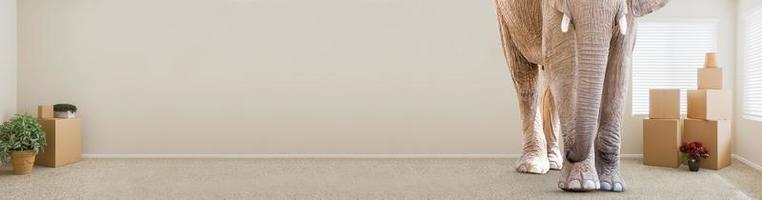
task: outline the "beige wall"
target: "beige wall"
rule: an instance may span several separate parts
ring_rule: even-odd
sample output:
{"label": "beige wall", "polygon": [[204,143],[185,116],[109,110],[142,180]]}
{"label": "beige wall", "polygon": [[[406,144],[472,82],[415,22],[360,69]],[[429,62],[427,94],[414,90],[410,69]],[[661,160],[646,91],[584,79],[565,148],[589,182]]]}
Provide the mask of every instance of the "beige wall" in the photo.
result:
{"label": "beige wall", "polygon": [[[176,0],[68,0],[25,0],[19,2],[19,110],[33,112],[36,105],[69,102],[80,106],[83,123],[84,154],[149,154],[235,153],[256,154],[288,153],[331,154],[520,154],[520,128],[516,98],[499,45],[492,1],[375,1],[352,1],[338,0],[316,1],[235,0],[227,1],[203,0],[186,1]],[[728,24],[733,22],[734,1],[697,0],[674,0],[666,9],[645,19],[702,17],[717,18]],[[642,151],[641,117],[627,115],[623,153],[636,154]],[[721,25],[720,59],[724,66],[733,66],[733,25]]]}
{"label": "beige wall", "polygon": [[736,71],[736,90],[735,113],[736,119],[735,149],[735,153],[759,165],[762,165],[762,145],[759,144],[762,140],[762,122],[744,119],[743,114],[743,106],[744,70],[744,39],[745,25],[744,16],[750,12],[757,10],[762,9],[762,0],[739,0],[738,5],[738,29],[737,36],[738,40],[737,53],[737,59],[738,67]]}
{"label": "beige wall", "polygon": [[499,46],[493,7],[491,1],[356,1],[338,0],[316,1],[301,0],[293,1],[261,0],[254,1],[184,0],[25,0],[19,2],[20,43],[19,110],[34,111],[35,105],[68,102],[79,105],[83,122],[83,153],[294,153],[326,154],[337,153],[514,153],[519,151],[519,128],[517,103]]}
{"label": "beige wall", "polygon": [[16,112],[16,86],[17,72],[16,27],[16,0],[0,0],[0,122],[8,119],[13,114]]}

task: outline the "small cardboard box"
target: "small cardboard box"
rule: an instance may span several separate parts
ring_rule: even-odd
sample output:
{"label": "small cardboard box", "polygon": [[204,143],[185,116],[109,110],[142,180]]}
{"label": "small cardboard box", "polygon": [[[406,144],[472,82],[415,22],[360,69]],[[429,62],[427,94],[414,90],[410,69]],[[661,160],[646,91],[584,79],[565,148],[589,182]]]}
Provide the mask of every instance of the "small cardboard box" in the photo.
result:
{"label": "small cardboard box", "polygon": [[51,167],[57,167],[77,162],[80,160],[81,150],[80,119],[77,118],[71,119],[43,118],[38,120],[46,134],[47,146],[44,152],[38,154],[35,163],[39,165]]}
{"label": "small cardboard box", "polygon": [[649,118],[654,119],[680,119],[680,89],[651,89],[649,95]]}
{"label": "small cardboard box", "polygon": [[732,152],[731,145],[731,129],[729,120],[713,120],[691,119],[685,119],[684,124],[684,136],[683,141],[687,143],[690,142],[701,142],[708,149],[710,154],[709,158],[700,160],[701,168],[714,169],[720,169],[730,165]]}
{"label": "small cardboard box", "polygon": [[713,120],[731,119],[732,115],[732,95],[730,90],[688,90],[687,114],[688,118],[698,119]]}
{"label": "small cardboard box", "polygon": [[680,156],[679,147],[681,144],[681,119],[643,119],[643,163],[646,165],[677,168],[680,166]]}
{"label": "small cardboard box", "polygon": [[53,106],[47,105],[39,105],[38,108],[38,118],[54,118],[54,111]]}
{"label": "small cardboard box", "polygon": [[716,52],[708,52],[706,53],[705,54],[705,59],[704,68],[716,68],[718,67],[717,62],[717,57]]}
{"label": "small cardboard box", "polygon": [[697,68],[698,80],[698,89],[722,89],[723,85],[723,73],[722,68]]}

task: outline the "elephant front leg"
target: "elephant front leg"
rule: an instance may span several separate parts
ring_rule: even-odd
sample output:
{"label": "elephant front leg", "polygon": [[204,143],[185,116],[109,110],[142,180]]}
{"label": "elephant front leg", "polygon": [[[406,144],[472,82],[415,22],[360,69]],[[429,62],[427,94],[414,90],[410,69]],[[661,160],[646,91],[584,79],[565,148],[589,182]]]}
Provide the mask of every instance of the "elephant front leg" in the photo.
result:
{"label": "elephant front leg", "polygon": [[520,52],[511,38],[510,34],[504,19],[498,10],[498,19],[504,51],[509,67],[518,97],[522,123],[522,152],[523,154],[517,163],[516,169],[520,172],[525,173],[543,174],[548,172],[549,166],[547,155],[545,138],[542,132],[541,119],[541,115],[539,107],[539,67],[535,64],[528,61]]}
{"label": "elephant front leg", "polygon": [[596,167],[600,182],[600,190],[620,192],[624,191],[625,187],[625,182],[620,172],[619,166],[620,160],[620,149],[622,137],[622,129],[623,117],[625,109],[625,100],[627,92],[627,82],[629,75],[631,64],[632,47],[634,43],[635,25],[631,21],[629,27],[632,27],[626,35],[616,33],[613,38],[611,44],[609,57],[604,84],[603,99],[601,110],[598,134],[595,142],[596,162]]}

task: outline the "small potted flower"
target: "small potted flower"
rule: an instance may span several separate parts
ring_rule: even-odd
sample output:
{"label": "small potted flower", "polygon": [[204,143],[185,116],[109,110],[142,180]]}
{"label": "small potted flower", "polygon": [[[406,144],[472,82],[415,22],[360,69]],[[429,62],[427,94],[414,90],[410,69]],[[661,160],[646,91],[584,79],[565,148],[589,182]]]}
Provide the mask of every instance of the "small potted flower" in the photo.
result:
{"label": "small potted flower", "polygon": [[680,151],[682,152],[684,159],[688,164],[690,171],[694,171],[694,172],[699,170],[700,163],[700,159],[704,159],[710,157],[708,150],[704,147],[702,143],[698,142],[692,142],[690,143],[684,144],[680,146]]}
{"label": "small potted flower", "polygon": [[76,106],[69,104],[57,104],[53,106],[54,112],[54,117],[57,118],[61,118],[66,119],[75,118],[76,116],[75,117],[77,110],[78,110]]}
{"label": "small potted flower", "polygon": [[14,173],[19,175],[31,173],[37,153],[44,151],[46,144],[46,135],[36,118],[28,114],[18,114],[0,126],[0,164],[4,165],[9,163],[9,157],[14,169]]}

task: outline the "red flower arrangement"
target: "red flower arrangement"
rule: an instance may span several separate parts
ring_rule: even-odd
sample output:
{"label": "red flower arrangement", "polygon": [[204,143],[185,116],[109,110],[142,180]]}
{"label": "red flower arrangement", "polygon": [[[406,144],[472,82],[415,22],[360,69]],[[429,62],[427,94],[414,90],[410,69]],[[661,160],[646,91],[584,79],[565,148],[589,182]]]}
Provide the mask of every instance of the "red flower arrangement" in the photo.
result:
{"label": "red flower arrangement", "polygon": [[702,143],[698,142],[693,142],[685,144],[684,144],[680,146],[680,150],[684,155],[686,160],[697,160],[700,158],[708,158],[709,154],[708,150],[704,147]]}

